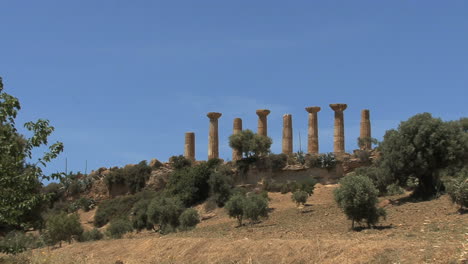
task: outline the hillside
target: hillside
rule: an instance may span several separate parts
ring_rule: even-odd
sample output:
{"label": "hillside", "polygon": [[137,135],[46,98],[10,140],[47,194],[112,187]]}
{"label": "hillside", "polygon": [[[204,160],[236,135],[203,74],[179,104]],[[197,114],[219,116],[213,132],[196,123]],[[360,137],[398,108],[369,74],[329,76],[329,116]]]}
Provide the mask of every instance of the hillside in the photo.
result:
{"label": "hillside", "polygon": [[[163,236],[152,232],[134,233],[123,239],[81,243],[66,244],[61,248],[49,250],[41,249],[26,253],[18,257],[23,260],[31,259],[36,263],[466,263],[468,255],[468,216],[459,214],[446,195],[431,201],[416,202],[409,199],[408,194],[382,198],[380,205],[385,207],[389,216],[375,229],[365,229],[359,232],[349,231],[350,223],[334,202],[332,192],[336,185],[322,185],[318,184],[314,193],[304,208],[297,209],[288,194],[270,193],[270,217],[260,223],[236,228],[236,220],[228,218],[223,209],[217,209],[206,215],[212,217],[203,221],[193,231],[176,233]],[[86,223],[90,213],[83,215],[82,221]]]}

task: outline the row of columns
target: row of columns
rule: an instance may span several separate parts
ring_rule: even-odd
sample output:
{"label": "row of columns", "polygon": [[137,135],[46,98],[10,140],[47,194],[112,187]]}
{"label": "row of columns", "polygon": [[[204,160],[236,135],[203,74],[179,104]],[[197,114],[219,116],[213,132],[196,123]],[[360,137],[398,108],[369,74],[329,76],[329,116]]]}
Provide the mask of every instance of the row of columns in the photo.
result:
{"label": "row of columns", "polygon": [[[347,108],[347,104],[330,104],[330,108],[334,111],[334,153],[341,154],[345,152],[344,119],[344,112]],[[304,108],[308,113],[308,137],[307,152],[311,154],[319,154],[318,131],[318,113],[321,109],[318,105]],[[223,114],[216,112],[209,112],[207,115],[210,121],[209,125],[208,152],[208,159],[219,158],[219,149],[218,120]],[[292,114],[284,114],[283,119],[282,153],[287,154],[293,154],[293,139]],[[361,111],[360,138],[370,138],[371,134],[370,115],[369,110],[366,109]],[[192,131],[185,134],[185,141],[184,156],[191,160],[195,160],[195,135]],[[258,116],[258,123],[257,134],[267,136],[267,117],[271,110],[260,109],[255,112]],[[242,131],[242,119],[236,117],[233,123],[233,135]],[[238,160],[242,158],[242,153],[233,149],[232,156],[232,160]],[[366,140],[361,149],[371,149],[371,142]]]}

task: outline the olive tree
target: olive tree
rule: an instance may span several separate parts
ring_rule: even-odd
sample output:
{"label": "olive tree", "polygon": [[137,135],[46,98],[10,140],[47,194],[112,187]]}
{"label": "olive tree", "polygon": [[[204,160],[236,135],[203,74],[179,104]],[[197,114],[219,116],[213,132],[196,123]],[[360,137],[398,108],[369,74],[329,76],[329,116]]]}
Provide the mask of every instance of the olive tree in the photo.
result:
{"label": "olive tree", "polygon": [[418,184],[413,194],[418,197],[427,198],[435,195],[443,186],[440,180],[440,172],[444,169],[450,166],[460,166],[464,164],[468,148],[467,133],[463,131],[461,122],[445,122],[438,118],[434,118],[428,113],[418,114],[403,122],[401,122],[398,128],[387,131],[382,142],[379,147],[382,157],[380,166],[392,177],[394,182],[398,182],[400,185],[405,186],[408,180],[413,177],[418,179]]}
{"label": "olive tree", "polygon": [[272,142],[271,138],[257,134],[252,131],[247,129],[235,134],[232,134],[229,138],[229,143],[230,147],[242,153],[245,158],[258,157],[256,156],[264,155],[269,153]]}
{"label": "olive tree", "polygon": [[375,207],[378,201],[378,191],[369,178],[365,176],[353,174],[353,175],[346,176],[340,180],[340,186],[334,190],[334,198],[338,205],[344,212],[349,219],[352,220],[352,229],[354,229],[354,223],[357,222],[359,223],[365,221],[369,227],[377,223],[380,217],[385,217],[385,213],[384,209]]}

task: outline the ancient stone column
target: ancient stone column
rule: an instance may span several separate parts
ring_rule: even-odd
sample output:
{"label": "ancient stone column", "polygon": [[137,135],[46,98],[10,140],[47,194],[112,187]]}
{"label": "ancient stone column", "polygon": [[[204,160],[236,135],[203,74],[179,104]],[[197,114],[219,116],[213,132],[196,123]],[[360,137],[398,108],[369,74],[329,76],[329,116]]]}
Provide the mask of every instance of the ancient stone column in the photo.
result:
{"label": "ancient stone column", "polygon": [[306,107],[305,110],[309,113],[308,118],[308,153],[311,154],[317,154],[319,153],[318,132],[318,114],[317,114],[321,109],[321,108],[317,106],[313,106],[311,107]]}
{"label": "ancient stone column", "polygon": [[289,155],[293,153],[293,141],[292,120],[292,115],[290,114],[286,114],[284,115],[283,116],[283,125],[282,146],[282,153]]}
{"label": "ancient stone column", "polygon": [[330,104],[330,107],[335,111],[334,128],[334,150],[335,154],[340,154],[345,153],[345,145],[344,124],[344,118],[343,111],[347,108],[347,104]]}
{"label": "ancient stone column", "polygon": [[370,118],[370,114],[368,109],[365,109],[361,111],[360,135],[360,138],[365,140],[361,146],[360,145],[360,149],[365,150],[371,150],[372,146],[370,139],[371,139],[371,129]]}
{"label": "ancient stone column", "polygon": [[218,126],[218,120],[221,116],[223,114],[215,112],[210,112],[206,115],[208,116],[210,120],[209,130],[208,145],[208,159],[217,158],[219,158],[219,147]]}
{"label": "ancient stone column", "polygon": [[185,134],[185,140],[184,153],[184,157],[190,160],[195,161],[195,133],[193,132],[188,132],[186,133]]}
{"label": "ancient stone column", "polygon": [[259,117],[258,122],[258,129],[257,134],[265,136],[267,136],[267,116],[270,112],[270,110],[264,109],[260,109],[256,111],[256,113],[258,116]]}
{"label": "ancient stone column", "polygon": [[[235,118],[233,124],[233,134],[236,134],[242,131],[242,119],[240,118]],[[242,152],[238,151],[234,149],[233,148],[232,159],[234,161],[242,159]]]}

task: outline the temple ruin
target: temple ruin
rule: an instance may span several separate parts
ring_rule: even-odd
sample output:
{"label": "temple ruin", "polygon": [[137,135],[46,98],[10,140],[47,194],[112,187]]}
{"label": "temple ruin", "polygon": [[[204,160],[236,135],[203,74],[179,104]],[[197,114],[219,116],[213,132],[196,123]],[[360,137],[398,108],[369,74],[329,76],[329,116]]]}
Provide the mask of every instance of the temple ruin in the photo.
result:
{"label": "temple ruin", "polygon": [[[334,112],[334,123],[333,152],[337,155],[345,154],[344,112],[347,108],[347,104],[339,103],[329,105]],[[312,106],[304,108],[308,113],[308,132],[307,153],[315,155],[319,153],[318,128],[318,113],[322,108],[318,106]],[[216,112],[210,112],[206,114],[209,119],[208,154],[208,159],[219,158],[219,147],[218,120],[223,114]],[[289,155],[293,154],[293,137],[292,114],[283,114],[282,153]],[[362,150],[372,150],[371,137],[371,133],[370,112],[367,108],[361,111],[360,134],[360,138],[364,140],[360,146]],[[192,132],[186,132],[185,137],[184,156],[188,159],[195,161],[195,134]],[[257,134],[267,136],[268,134],[267,116],[271,113],[269,109],[260,109],[255,111],[258,117],[258,127]],[[241,118],[234,118],[232,134],[240,133],[243,130]],[[242,159],[242,153],[234,149],[232,151],[232,160],[236,161]]]}

